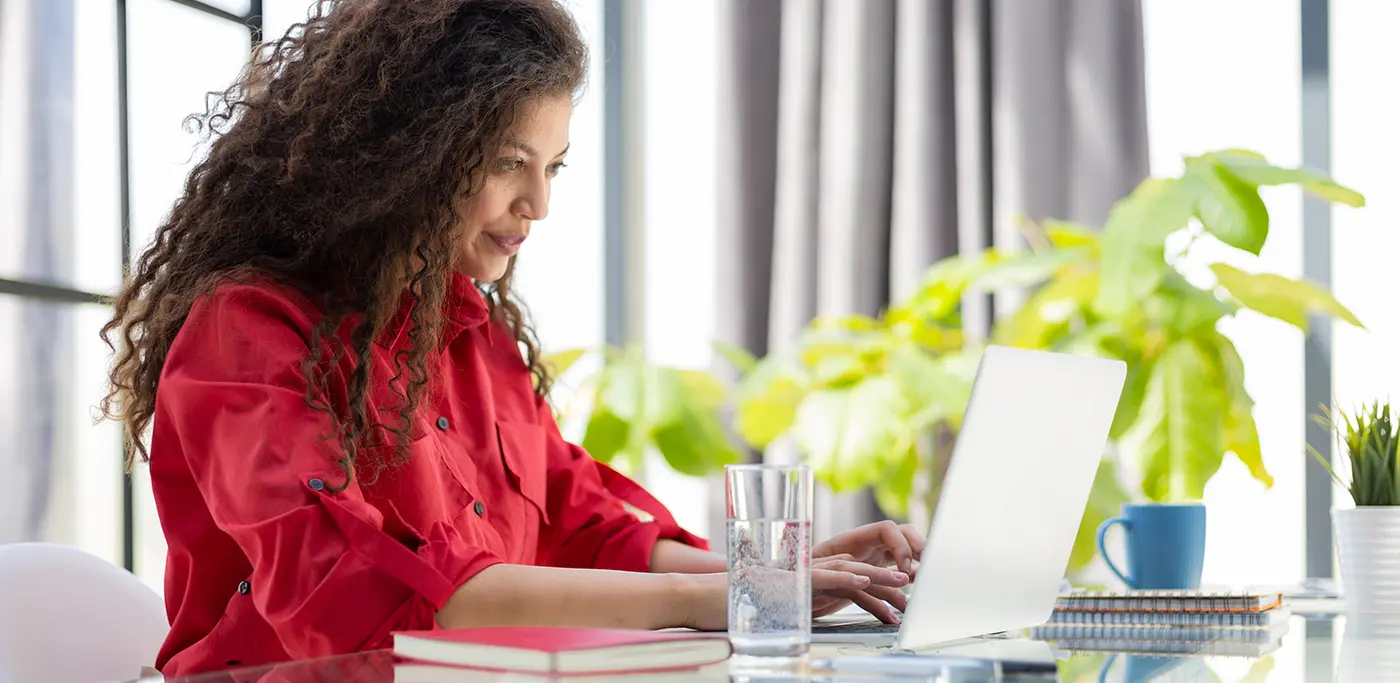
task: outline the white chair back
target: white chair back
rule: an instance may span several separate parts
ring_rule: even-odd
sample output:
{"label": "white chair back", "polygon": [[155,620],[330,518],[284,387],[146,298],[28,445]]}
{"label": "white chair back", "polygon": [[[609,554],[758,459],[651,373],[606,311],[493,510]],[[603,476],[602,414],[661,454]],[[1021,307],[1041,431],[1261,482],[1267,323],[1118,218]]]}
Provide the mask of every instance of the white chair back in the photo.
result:
{"label": "white chair back", "polygon": [[135,679],[143,666],[152,666],[169,627],[161,597],[128,571],[107,561],[71,547],[44,543],[0,544],[0,683],[44,681],[51,683],[92,683]]}

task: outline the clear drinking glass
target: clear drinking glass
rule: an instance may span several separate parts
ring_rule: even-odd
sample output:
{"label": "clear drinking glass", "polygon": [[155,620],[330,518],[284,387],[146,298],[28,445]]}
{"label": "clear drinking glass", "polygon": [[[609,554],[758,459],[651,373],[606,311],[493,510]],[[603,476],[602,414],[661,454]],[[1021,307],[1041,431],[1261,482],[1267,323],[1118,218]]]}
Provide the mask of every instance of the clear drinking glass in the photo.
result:
{"label": "clear drinking glass", "polygon": [[726,466],[728,589],[728,630],[736,656],[795,657],[807,654],[811,640],[811,526],[812,474],[807,466],[761,465]]}

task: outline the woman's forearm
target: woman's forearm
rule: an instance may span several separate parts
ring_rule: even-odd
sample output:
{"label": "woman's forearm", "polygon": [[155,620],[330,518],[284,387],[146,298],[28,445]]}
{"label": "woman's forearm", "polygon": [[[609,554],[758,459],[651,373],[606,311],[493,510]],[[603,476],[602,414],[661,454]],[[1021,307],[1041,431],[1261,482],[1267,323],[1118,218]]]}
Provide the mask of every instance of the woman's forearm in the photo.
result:
{"label": "woman's forearm", "polygon": [[650,569],[652,573],[706,574],[727,572],[727,561],[723,554],[702,550],[680,542],[668,539],[661,539],[655,545],[650,558]]}
{"label": "woman's forearm", "polygon": [[691,576],[675,573],[642,573],[602,570],[557,568],[499,564],[487,568],[459,587],[437,616],[437,623],[444,628],[516,625],[541,625],[654,629],[676,627],[697,627],[696,622],[707,617],[712,604],[724,605],[724,576]]}

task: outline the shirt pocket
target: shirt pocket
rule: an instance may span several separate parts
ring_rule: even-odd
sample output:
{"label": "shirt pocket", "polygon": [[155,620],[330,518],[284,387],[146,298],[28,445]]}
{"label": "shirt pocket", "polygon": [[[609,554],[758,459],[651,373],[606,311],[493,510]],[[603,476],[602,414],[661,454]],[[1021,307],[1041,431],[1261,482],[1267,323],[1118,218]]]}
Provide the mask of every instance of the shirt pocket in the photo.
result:
{"label": "shirt pocket", "polygon": [[386,519],[386,526],[392,527],[397,520],[419,534],[426,534],[435,523],[446,523],[455,526],[478,498],[473,491],[474,480],[469,480],[448,462],[438,438],[418,426],[411,432],[417,435],[408,442],[408,460],[401,462],[392,444],[367,448],[361,451],[362,457],[377,459],[383,466],[373,483],[360,487],[366,500],[398,520]]}
{"label": "shirt pocket", "polygon": [[543,523],[547,525],[549,521],[547,499],[548,467],[545,430],[537,425],[523,422],[496,421],[496,427],[501,453],[513,483],[521,495],[536,507]]}

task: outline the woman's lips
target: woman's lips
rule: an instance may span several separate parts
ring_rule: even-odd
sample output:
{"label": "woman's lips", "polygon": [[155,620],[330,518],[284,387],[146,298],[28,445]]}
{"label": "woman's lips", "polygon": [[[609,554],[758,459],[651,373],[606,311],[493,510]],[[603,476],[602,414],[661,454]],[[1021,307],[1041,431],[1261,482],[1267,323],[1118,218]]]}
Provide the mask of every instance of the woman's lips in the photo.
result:
{"label": "woman's lips", "polygon": [[488,236],[501,252],[509,256],[515,255],[519,250],[521,246],[526,239],[527,235],[518,235],[516,236],[492,234],[488,233]]}

